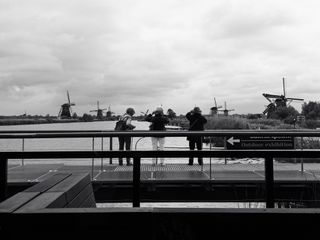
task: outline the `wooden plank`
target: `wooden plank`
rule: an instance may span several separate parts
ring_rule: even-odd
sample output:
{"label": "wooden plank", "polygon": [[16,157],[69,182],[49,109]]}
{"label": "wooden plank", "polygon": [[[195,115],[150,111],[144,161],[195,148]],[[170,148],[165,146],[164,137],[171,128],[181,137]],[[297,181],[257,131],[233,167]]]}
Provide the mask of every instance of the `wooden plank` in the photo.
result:
{"label": "wooden plank", "polygon": [[87,201],[86,207],[95,205],[94,196],[89,174],[87,173],[66,174],[66,173],[61,174],[59,173],[46,180],[31,187],[22,192],[18,193],[9,200],[1,204],[0,207],[1,212],[23,212],[47,208],[64,208],[70,201],[70,206],[75,206],[80,207],[83,203]]}
{"label": "wooden plank", "polygon": [[0,213],[7,212],[13,212],[33,199],[37,197],[37,196],[41,194],[38,192],[22,192],[15,194],[15,195],[1,203],[0,204]]}
{"label": "wooden plank", "polygon": [[48,179],[45,180],[23,191],[26,192],[38,192],[42,193],[48,190],[64,180],[65,179],[67,178],[72,174],[68,173],[58,173]]}
{"label": "wooden plank", "polygon": [[29,211],[42,209],[47,208],[63,208],[67,203],[66,198],[64,192],[45,192],[35,198],[14,212],[25,212]]}
{"label": "wooden plank", "polygon": [[71,208],[76,208],[80,207],[83,202],[91,195],[93,195],[93,190],[92,185],[90,182],[73,200],[69,203],[68,203],[66,207]]}
{"label": "wooden plank", "polygon": [[68,203],[70,202],[91,182],[89,173],[74,173],[66,179],[64,181],[48,190],[48,192],[63,192],[66,194],[66,198]]}

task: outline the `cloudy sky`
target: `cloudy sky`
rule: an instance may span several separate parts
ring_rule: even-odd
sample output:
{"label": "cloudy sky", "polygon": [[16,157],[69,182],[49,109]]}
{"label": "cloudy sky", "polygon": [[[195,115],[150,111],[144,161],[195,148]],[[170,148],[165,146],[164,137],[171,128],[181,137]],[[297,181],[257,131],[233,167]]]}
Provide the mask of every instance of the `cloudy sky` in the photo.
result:
{"label": "cloudy sky", "polygon": [[[37,114],[57,115],[61,104],[67,101],[66,91],[69,90],[71,99],[77,105],[72,109],[80,115],[96,108],[96,101],[100,101],[100,107],[106,108],[110,106],[115,113],[122,114],[127,106],[135,107],[137,114],[148,109],[153,109],[162,104],[165,109],[170,108],[183,115],[197,104],[207,114],[215,96],[219,105],[227,101],[228,108],[234,108],[236,113],[261,113],[268,102],[261,93],[282,94],[282,77],[286,78],[287,96],[303,98],[307,101],[318,101],[320,90],[319,72],[320,54],[320,2],[316,0],[270,0],[266,1],[246,0],[77,0],[0,0],[0,115]],[[300,111],[301,102],[292,105]]]}

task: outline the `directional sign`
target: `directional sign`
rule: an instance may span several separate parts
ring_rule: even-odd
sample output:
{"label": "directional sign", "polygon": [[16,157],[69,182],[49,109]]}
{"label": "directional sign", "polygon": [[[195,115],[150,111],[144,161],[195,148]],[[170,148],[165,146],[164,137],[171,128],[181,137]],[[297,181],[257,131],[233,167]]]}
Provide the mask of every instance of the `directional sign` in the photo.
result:
{"label": "directional sign", "polygon": [[227,139],[227,142],[233,146],[234,146],[235,143],[240,143],[241,142],[240,139],[234,139],[234,137],[230,137],[232,138]]}
{"label": "directional sign", "polygon": [[294,141],[293,137],[287,136],[232,136],[226,138],[226,145],[227,149],[294,149]]}

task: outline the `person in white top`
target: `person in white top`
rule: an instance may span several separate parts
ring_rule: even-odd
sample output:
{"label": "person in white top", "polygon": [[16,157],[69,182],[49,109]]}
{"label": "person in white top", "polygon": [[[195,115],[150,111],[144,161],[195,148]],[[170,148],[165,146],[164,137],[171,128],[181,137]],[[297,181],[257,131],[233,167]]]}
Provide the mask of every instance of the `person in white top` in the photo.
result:
{"label": "person in white top", "polygon": [[[163,109],[159,106],[153,113],[148,115],[145,119],[146,121],[151,122],[150,129],[152,131],[164,131],[166,130],[165,125],[169,123],[169,121],[167,117],[163,114]],[[164,150],[165,138],[163,137],[151,137],[152,144],[153,150]],[[165,165],[164,158],[160,158],[160,165],[164,166]],[[152,164],[155,165],[157,164],[156,158],[152,158]]]}

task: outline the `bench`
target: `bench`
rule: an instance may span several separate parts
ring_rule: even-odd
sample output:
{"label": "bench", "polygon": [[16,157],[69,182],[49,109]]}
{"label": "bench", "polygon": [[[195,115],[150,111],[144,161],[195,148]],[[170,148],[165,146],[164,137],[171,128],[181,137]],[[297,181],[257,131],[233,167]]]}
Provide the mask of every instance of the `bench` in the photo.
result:
{"label": "bench", "polygon": [[18,193],[0,204],[0,213],[17,213],[43,209],[56,208],[95,208],[96,205],[89,173],[57,173],[51,177],[23,191]]}

